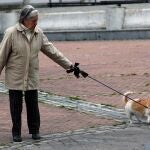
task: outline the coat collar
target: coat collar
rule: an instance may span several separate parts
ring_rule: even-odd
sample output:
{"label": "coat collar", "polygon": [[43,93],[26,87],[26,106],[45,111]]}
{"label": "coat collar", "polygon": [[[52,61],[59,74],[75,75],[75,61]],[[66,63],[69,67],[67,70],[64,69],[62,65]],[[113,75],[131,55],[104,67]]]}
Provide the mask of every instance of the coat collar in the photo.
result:
{"label": "coat collar", "polygon": [[[18,31],[24,31],[25,30],[20,24],[19,22],[17,25],[16,23],[16,27]],[[36,26],[34,30],[35,33],[39,33],[38,27]]]}

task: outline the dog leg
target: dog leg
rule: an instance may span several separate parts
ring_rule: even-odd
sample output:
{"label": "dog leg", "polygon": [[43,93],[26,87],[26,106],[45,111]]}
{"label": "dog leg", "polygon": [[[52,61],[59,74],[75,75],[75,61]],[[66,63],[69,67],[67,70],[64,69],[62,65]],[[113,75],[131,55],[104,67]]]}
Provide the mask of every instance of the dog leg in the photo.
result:
{"label": "dog leg", "polygon": [[133,122],[131,118],[129,121],[129,124],[133,124]]}
{"label": "dog leg", "polygon": [[136,114],[135,117],[137,119],[138,123],[141,123],[142,122]]}
{"label": "dog leg", "polygon": [[133,115],[130,113],[127,114],[127,115],[129,119],[129,124],[133,124],[133,118],[132,120]]}
{"label": "dog leg", "polygon": [[148,116],[147,119],[147,123],[150,124],[150,116]]}

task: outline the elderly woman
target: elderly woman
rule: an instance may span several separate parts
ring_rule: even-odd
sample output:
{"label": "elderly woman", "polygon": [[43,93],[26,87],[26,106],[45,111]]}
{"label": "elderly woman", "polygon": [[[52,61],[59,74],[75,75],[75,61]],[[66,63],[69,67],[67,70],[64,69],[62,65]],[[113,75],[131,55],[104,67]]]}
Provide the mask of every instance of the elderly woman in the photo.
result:
{"label": "elderly woman", "polygon": [[26,5],[20,12],[19,22],[15,25],[7,29],[5,33],[2,41],[0,47],[0,74],[5,66],[5,82],[6,86],[9,90],[10,109],[12,121],[12,134],[14,142],[22,142],[21,133],[21,118],[22,108],[23,96],[25,97],[25,101],[27,110],[27,121],[29,130],[29,134],[32,134],[32,138],[35,140],[41,138],[39,133],[40,123],[40,117],[38,103],[38,94],[39,72],[39,64],[38,55],[39,51],[41,51],[50,58],[65,69],[69,69],[72,65],[72,62],[67,59],[63,54],[54,47],[52,43],[49,42],[47,38],[39,27],[37,27],[38,16],[38,12],[35,8],[30,5]]}

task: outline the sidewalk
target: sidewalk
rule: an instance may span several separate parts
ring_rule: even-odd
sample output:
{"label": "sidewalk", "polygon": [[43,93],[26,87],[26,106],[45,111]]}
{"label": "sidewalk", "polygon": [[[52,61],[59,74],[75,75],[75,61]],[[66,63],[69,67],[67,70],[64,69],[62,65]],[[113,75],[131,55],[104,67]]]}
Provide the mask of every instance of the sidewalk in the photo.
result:
{"label": "sidewalk", "polygon": [[[118,123],[110,119],[106,119],[92,115],[89,115],[72,110],[57,107],[41,103],[39,103],[40,110],[41,114],[41,129],[40,131],[42,136],[56,133],[60,133],[82,129],[93,128],[97,126],[110,125],[116,124]],[[9,114],[9,110],[8,95],[2,94],[0,94],[0,104],[1,102],[0,109],[0,146],[12,142],[11,129],[11,119]],[[31,136],[28,134],[28,130],[26,120],[25,104],[24,107],[22,118],[22,135],[23,141],[30,140]]]}
{"label": "sidewalk", "polygon": [[43,140],[35,142],[31,141],[26,141],[7,146],[8,147],[3,148],[3,150],[32,150],[111,150],[149,150],[150,148],[150,144],[149,140],[150,138],[150,134],[149,127],[143,125],[140,126],[126,127],[122,126],[118,127],[105,127],[101,128],[91,129],[84,131],[78,131],[70,133],[58,134],[52,134],[48,136],[44,136]]}
{"label": "sidewalk", "polygon": [[[36,149],[42,149],[42,144],[46,149],[59,150],[61,145],[61,150],[67,150],[72,148],[72,150],[82,150],[99,149],[100,145],[104,145],[104,150],[110,149],[112,144],[115,150],[115,146],[119,148],[122,146],[125,147],[127,143],[117,143],[121,136],[124,135],[123,141],[134,139],[129,146],[129,150],[134,147],[140,150],[142,144],[147,144],[149,139],[149,128],[148,126],[132,128],[118,130],[115,132],[104,127],[109,126],[115,125],[118,123],[112,119],[108,119],[75,111],[46,104],[40,103],[41,121],[41,135],[45,137],[43,141],[35,143],[35,145],[30,145],[33,143],[27,129],[25,108],[23,112],[23,126],[22,131],[23,143],[30,142],[29,147],[32,146]],[[149,40],[145,40],[143,41],[99,41],[67,42],[54,42],[54,45],[59,49],[73,62],[79,62],[81,68],[89,73],[93,77],[123,92],[130,90],[138,92],[132,97],[138,97],[149,96],[150,59]],[[42,91],[46,91],[53,94],[78,98],[94,103],[99,103],[117,107],[123,109],[123,103],[121,100],[122,97],[114,92],[102,86],[87,78],[85,79],[81,78],[77,79],[72,75],[68,75],[62,68],[50,60],[42,54],[40,54],[40,88]],[[12,141],[11,136],[11,123],[9,111],[8,95],[0,94],[0,115],[0,145],[6,145]],[[63,132],[80,130],[81,129],[86,129],[82,138],[81,134],[77,135],[70,134],[66,137]],[[60,143],[61,139],[57,138],[53,140],[53,135],[57,137],[56,133],[62,133],[58,135],[62,136],[62,142]],[[103,130],[108,132],[99,131],[98,127],[102,127],[104,126]],[[89,134],[90,128],[93,128],[93,132]],[[24,149],[30,149],[26,144]],[[73,141],[75,135],[76,137],[75,141]],[[119,150],[124,150],[124,148],[120,148]],[[65,141],[68,145],[64,145]],[[112,140],[112,143],[107,142]],[[131,145],[134,143],[138,145]],[[4,75],[0,78],[3,79]],[[143,135],[141,138],[140,134]],[[113,138],[116,139],[114,142]],[[110,135],[110,137],[105,135]]]}
{"label": "sidewalk", "polygon": [[[145,97],[150,96],[149,86],[150,86],[149,80],[150,74],[150,61],[149,40],[137,40],[133,41],[127,40],[129,41],[93,41],[61,42],[54,42],[54,45],[59,49],[73,62],[79,62],[82,69],[89,73],[89,75],[121,92],[132,91],[137,92],[132,97]],[[89,101],[95,103],[99,103],[114,106],[119,108],[123,108],[124,104],[122,101],[122,96],[88,78],[84,78],[76,79],[73,75],[69,75],[59,66],[50,60],[44,55],[40,55],[41,62],[40,63],[40,75],[41,79],[40,83],[40,89],[57,95],[68,96],[68,97],[72,96],[80,98],[84,100]]]}

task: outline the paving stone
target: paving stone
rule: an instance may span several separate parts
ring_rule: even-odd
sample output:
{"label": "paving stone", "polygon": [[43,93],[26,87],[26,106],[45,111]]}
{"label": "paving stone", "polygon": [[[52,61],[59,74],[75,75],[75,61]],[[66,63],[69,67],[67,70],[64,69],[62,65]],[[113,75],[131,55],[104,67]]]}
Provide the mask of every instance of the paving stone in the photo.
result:
{"label": "paving stone", "polygon": [[[149,142],[150,136],[149,126],[140,124],[141,125],[125,126],[120,128],[115,126],[115,130],[104,125],[112,125],[112,120],[105,119],[95,115],[85,114],[72,110],[67,110],[63,108],[57,108],[51,105],[45,104],[40,104],[42,120],[42,133],[45,135],[43,140],[34,142],[28,134],[26,126],[26,119],[23,119],[23,142],[19,144],[13,143],[7,143],[11,141],[11,123],[9,115],[8,100],[4,94],[0,94],[0,110],[1,114],[0,123],[0,133],[1,149],[36,149],[46,149],[59,150],[57,149],[66,150],[89,150],[93,149],[95,150],[99,149],[106,150],[110,149],[113,150],[141,150],[145,148]],[[80,66],[98,80],[103,81],[121,91],[132,90],[138,92],[133,97],[147,97],[149,93],[149,80],[150,74],[149,69],[150,65],[149,60],[150,53],[149,52],[149,40],[142,41],[107,41],[61,42],[53,42],[70,60],[80,62]],[[77,80],[73,75],[66,74],[64,70],[54,63],[49,61],[50,60],[40,53],[40,59],[44,61],[40,61],[40,78],[41,82],[40,87],[41,91],[46,91],[46,92],[67,97],[78,97],[83,100],[85,100],[85,103],[113,105],[118,109],[123,109],[124,105],[121,99],[122,97],[108,89],[101,86],[88,79],[81,78]],[[72,132],[66,132],[69,130],[73,131],[84,128],[87,130],[80,130],[74,133]],[[105,126],[102,128],[95,128],[98,126]],[[95,129],[86,129],[93,126]],[[95,112],[95,106],[91,105],[93,109]],[[25,111],[23,114],[23,118],[25,118]],[[0,78],[4,78],[3,73]],[[1,127],[5,125],[5,130]],[[74,107],[76,107],[76,101],[75,103]],[[57,135],[53,133],[60,133]]]}

